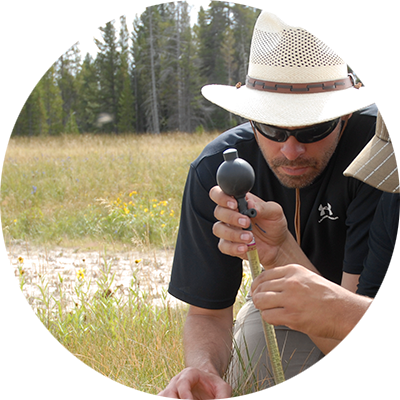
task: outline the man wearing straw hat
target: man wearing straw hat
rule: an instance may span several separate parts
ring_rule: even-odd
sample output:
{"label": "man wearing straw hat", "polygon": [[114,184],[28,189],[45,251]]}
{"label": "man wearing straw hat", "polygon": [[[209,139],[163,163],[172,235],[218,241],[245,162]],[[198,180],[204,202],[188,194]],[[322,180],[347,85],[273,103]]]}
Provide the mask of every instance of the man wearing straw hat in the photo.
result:
{"label": "man wearing straw hat", "polygon": [[360,278],[356,294],[349,291],[302,266],[292,264],[265,271],[252,283],[252,298],[256,308],[262,311],[263,318],[269,323],[277,325],[285,325],[309,335],[341,340],[349,333],[362,317],[380,288],[392,257],[398,229],[400,197],[398,172],[394,152],[388,132],[380,113],[378,113],[376,132],[374,137],[345,171],[344,175],[356,178],[384,192],[380,200],[371,226],[369,238],[369,249]]}
{"label": "man wearing straw hat", "polygon": [[[268,269],[295,262],[350,290],[355,291],[367,248],[368,232],[381,192],[352,178],[344,178],[343,171],[373,136],[377,111],[367,91],[348,74],[347,66],[337,54],[305,29],[289,26],[270,13],[262,12],[255,25],[251,47],[247,82],[234,86],[210,85],[203,88],[202,93],[208,100],[250,121],[224,133],[208,145],[191,165],[184,193],[180,225],[169,289],[169,293],[190,305],[184,331],[185,367],[159,395],[177,398],[216,398],[231,397],[231,386],[239,387],[241,378],[248,382],[244,369],[250,370],[256,381],[249,384],[252,391],[268,387],[271,381],[260,316],[250,298],[238,313],[234,334],[235,351],[231,354],[232,345],[233,306],[242,278],[242,262],[252,235],[241,229],[249,226],[251,219],[238,213],[235,200],[223,194],[216,185],[216,171],[223,160],[222,151],[232,147],[254,167],[256,179],[248,199],[258,211],[266,201],[276,205],[270,219],[260,213],[253,220],[253,231],[263,268]],[[318,361],[329,347],[325,342],[282,326],[276,326],[276,333],[287,378],[294,376]],[[222,379],[230,362],[230,386]],[[295,258],[292,249],[301,245],[301,259]],[[284,247],[281,232],[285,232]]]}

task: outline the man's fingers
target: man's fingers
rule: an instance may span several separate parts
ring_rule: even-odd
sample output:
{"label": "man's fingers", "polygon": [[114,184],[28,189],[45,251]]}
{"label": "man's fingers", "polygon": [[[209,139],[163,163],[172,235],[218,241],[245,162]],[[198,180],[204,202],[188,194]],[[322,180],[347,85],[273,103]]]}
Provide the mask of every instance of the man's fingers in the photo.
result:
{"label": "man's fingers", "polygon": [[253,237],[252,233],[249,231],[243,230],[221,222],[216,222],[213,227],[213,233],[216,237],[233,242],[245,244],[250,243]]}
{"label": "man's fingers", "polygon": [[209,194],[210,198],[218,205],[229,208],[233,210],[237,210],[237,203],[235,199],[231,196],[225,194],[219,186],[215,186],[210,190]]}
{"label": "man's fingers", "polygon": [[214,211],[214,215],[218,220],[230,225],[235,226],[239,228],[248,228],[250,225],[250,218],[242,214],[237,211],[234,211],[225,207],[217,206]]}

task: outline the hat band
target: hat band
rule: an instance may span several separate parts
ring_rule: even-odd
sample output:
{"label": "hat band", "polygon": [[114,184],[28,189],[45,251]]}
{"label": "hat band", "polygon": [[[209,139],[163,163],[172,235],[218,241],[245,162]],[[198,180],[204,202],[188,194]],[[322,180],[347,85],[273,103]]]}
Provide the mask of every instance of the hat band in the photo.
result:
{"label": "hat band", "polygon": [[254,79],[248,76],[246,78],[246,86],[249,88],[264,91],[278,93],[319,93],[331,91],[343,90],[351,87],[360,88],[361,84],[356,84],[353,75],[349,74],[346,78],[338,80],[332,81],[309,83],[282,83],[266,81],[258,79]]}

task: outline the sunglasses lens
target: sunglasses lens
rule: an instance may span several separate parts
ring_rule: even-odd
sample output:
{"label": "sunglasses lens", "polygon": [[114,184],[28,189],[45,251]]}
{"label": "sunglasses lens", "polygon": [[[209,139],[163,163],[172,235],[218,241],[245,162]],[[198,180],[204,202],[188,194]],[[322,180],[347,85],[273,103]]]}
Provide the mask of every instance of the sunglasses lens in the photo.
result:
{"label": "sunglasses lens", "polygon": [[302,143],[313,143],[321,140],[328,136],[331,132],[332,133],[339,123],[340,119],[335,119],[337,120],[330,121],[320,124],[314,126],[309,128],[305,128],[304,130],[299,130],[295,136],[298,141]]}
{"label": "sunglasses lens", "polygon": [[339,123],[340,118],[309,127],[296,130],[288,130],[274,126],[253,122],[254,127],[264,136],[269,139],[278,142],[285,142],[290,136],[294,136],[300,143],[313,143],[323,139],[333,132]]}
{"label": "sunglasses lens", "polygon": [[253,123],[256,128],[262,135],[271,140],[278,142],[283,142],[287,140],[289,136],[286,132],[286,130],[281,129],[281,128],[269,125],[253,122]]}

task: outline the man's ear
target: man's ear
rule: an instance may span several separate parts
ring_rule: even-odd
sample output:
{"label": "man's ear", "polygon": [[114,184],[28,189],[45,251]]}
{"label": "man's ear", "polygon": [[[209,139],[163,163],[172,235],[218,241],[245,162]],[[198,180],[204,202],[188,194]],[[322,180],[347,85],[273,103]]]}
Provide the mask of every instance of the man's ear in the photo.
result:
{"label": "man's ear", "polygon": [[353,113],[349,114],[348,114],[341,117],[342,121],[346,122],[346,124],[351,117],[352,117]]}

